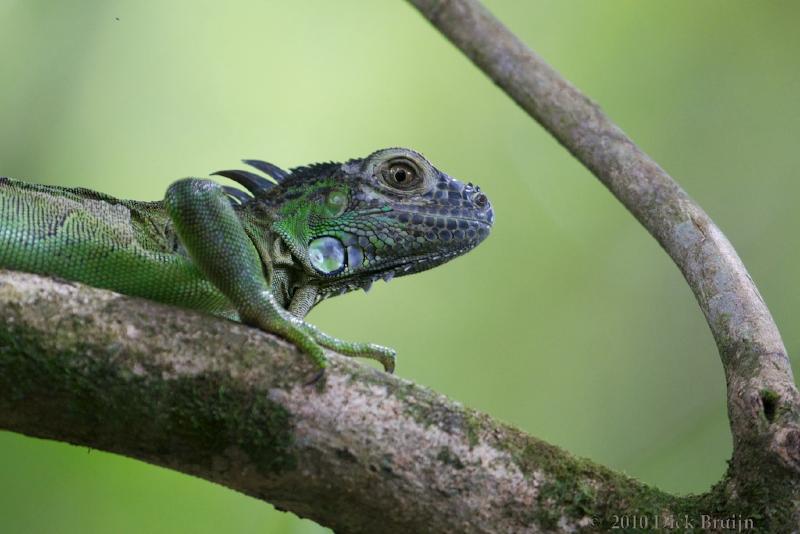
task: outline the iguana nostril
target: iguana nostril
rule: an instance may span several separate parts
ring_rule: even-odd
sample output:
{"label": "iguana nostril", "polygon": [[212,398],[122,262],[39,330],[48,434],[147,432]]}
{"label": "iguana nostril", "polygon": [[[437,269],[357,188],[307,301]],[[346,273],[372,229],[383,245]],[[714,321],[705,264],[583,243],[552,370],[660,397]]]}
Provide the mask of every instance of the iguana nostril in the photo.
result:
{"label": "iguana nostril", "polygon": [[473,200],[476,206],[477,206],[481,208],[485,207],[488,203],[488,198],[482,193],[480,193],[475,196]]}

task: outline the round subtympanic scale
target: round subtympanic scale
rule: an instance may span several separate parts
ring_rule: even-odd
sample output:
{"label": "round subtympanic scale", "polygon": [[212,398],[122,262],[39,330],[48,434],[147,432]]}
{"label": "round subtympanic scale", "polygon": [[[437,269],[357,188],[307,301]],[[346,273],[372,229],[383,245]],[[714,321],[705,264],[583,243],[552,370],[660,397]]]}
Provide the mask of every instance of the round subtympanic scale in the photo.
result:
{"label": "round subtympanic scale", "polygon": [[331,237],[322,237],[313,240],[309,245],[309,257],[312,267],[319,272],[323,274],[331,274],[339,271],[345,267],[345,250],[343,245],[338,239]]}

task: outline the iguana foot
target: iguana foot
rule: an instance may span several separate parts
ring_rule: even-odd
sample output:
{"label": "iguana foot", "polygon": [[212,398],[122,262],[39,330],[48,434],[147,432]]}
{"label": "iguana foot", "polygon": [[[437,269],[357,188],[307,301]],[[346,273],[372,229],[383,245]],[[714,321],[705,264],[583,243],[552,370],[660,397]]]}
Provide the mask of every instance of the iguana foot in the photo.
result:
{"label": "iguana foot", "polygon": [[345,356],[372,359],[382,364],[386,372],[393,373],[395,368],[396,350],[375,344],[348,342],[334,337],[324,333],[314,326],[298,318],[283,310],[279,310],[276,315],[271,316],[271,320],[264,322],[255,321],[256,325],[267,331],[275,333],[294,343],[299,349],[307,354],[320,369],[325,369],[329,362],[324,353],[323,347],[337,352]]}
{"label": "iguana foot", "polygon": [[354,357],[370,359],[377,361],[383,365],[385,371],[389,373],[393,373],[395,368],[396,356],[396,350],[376,344],[366,343],[361,343],[344,341],[324,333],[309,323],[304,323],[304,330],[321,346],[337,352],[348,357]]}
{"label": "iguana foot", "polygon": [[385,371],[391,374],[394,372],[396,359],[396,350],[376,344],[366,343],[358,343],[346,342],[335,338],[331,338],[336,344],[330,344],[317,340],[324,346],[349,357],[353,357],[364,358],[374,360],[382,364]]}

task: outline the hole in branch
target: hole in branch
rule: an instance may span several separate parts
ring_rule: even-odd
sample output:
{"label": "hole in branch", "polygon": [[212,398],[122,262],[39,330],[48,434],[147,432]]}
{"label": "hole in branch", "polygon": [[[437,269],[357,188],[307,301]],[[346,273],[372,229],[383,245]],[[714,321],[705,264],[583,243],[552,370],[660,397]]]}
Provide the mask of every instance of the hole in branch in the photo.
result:
{"label": "hole in branch", "polygon": [[764,414],[767,420],[771,423],[774,421],[779,401],[779,395],[773,391],[764,389],[760,393]]}

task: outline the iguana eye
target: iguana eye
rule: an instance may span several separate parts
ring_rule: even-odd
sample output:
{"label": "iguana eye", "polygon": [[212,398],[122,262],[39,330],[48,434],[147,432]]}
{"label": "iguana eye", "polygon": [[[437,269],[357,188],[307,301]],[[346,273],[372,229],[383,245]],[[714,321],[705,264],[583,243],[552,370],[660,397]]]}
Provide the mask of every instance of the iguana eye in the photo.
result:
{"label": "iguana eye", "polygon": [[421,178],[415,168],[405,162],[400,161],[396,162],[392,162],[382,174],[384,180],[390,187],[401,190],[408,190],[419,186],[421,182]]}

